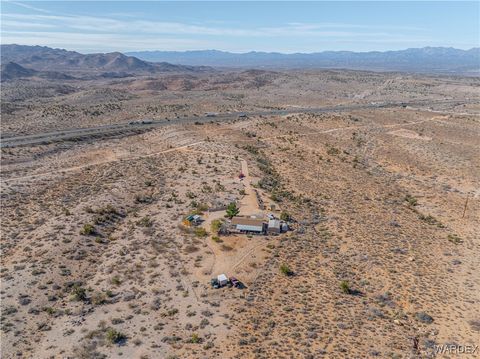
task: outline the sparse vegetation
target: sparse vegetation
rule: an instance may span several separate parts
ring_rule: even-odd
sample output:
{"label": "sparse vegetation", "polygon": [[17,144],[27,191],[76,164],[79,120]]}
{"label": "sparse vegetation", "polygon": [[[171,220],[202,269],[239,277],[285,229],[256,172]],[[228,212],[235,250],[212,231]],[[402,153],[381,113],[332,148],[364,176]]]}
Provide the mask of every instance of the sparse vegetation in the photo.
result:
{"label": "sparse vegetation", "polygon": [[409,194],[407,194],[404,199],[408,204],[409,206],[413,206],[411,207],[417,206],[418,202],[417,199]]}
{"label": "sparse vegetation", "polygon": [[340,282],[340,287],[341,291],[345,294],[351,294],[352,290],[351,291],[350,285],[348,281],[346,281],[344,280]]}
{"label": "sparse vegetation", "polygon": [[293,271],[291,269],[288,265],[284,263],[280,267],[280,272],[285,275],[288,276],[289,276],[293,275]]}
{"label": "sparse vegetation", "polygon": [[290,221],[291,219],[291,217],[289,213],[284,211],[282,211],[280,215],[280,219],[284,221]]}
{"label": "sparse vegetation", "polygon": [[120,332],[113,328],[107,328],[105,335],[105,339],[106,339],[108,343],[113,344],[117,344],[127,339],[126,335]]}
{"label": "sparse vegetation", "polygon": [[454,234],[449,234],[447,237],[448,241],[449,241],[455,244],[459,244],[463,243],[463,239],[458,236]]}
{"label": "sparse vegetation", "polygon": [[82,228],[80,232],[81,235],[86,235],[86,236],[90,235],[94,235],[96,232],[96,231],[94,226],[90,224],[85,224]]}
{"label": "sparse vegetation", "polygon": [[85,288],[81,287],[81,286],[77,284],[73,286],[72,293],[72,299],[75,301],[85,301],[87,298],[87,296]]}
{"label": "sparse vegetation", "polygon": [[202,227],[198,227],[194,229],[195,236],[201,238],[203,238],[207,236],[208,235],[207,231],[203,228]]}
{"label": "sparse vegetation", "polygon": [[[471,197],[476,184],[471,158],[479,157],[474,134],[477,126],[476,117],[455,112],[474,113],[477,79],[461,77],[334,70],[216,71],[189,69],[187,78],[177,71],[134,73],[116,74],[90,72],[83,80],[44,79],[40,76],[2,81],[2,126],[7,137],[81,127],[113,125],[120,120],[122,130],[110,135],[101,128],[84,137],[56,138],[33,145],[2,147],[2,269],[2,354],[6,357],[150,358],[165,357],[262,357],[281,358],[430,356],[433,343],[443,338],[454,338],[469,343],[480,330],[475,299],[479,284],[475,279],[477,200]],[[292,227],[288,233],[261,235],[237,233],[227,219],[240,213],[245,216],[274,214]],[[221,273],[238,278],[245,287],[212,289],[210,280]],[[202,118],[205,111],[231,112],[246,111],[249,116],[236,119],[234,114],[208,122]],[[151,117],[162,122],[162,126],[122,125]],[[304,112],[301,108],[332,107],[342,104],[344,111]],[[202,215],[202,223],[181,222],[194,214]],[[194,112],[203,126],[190,126]],[[398,101],[413,102],[414,108],[404,109]],[[418,334],[418,352],[413,352],[412,339]],[[235,210],[225,217],[227,204],[234,203]],[[276,115],[252,115],[273,109]],[[239,180],[240,171],[249,176]]]}

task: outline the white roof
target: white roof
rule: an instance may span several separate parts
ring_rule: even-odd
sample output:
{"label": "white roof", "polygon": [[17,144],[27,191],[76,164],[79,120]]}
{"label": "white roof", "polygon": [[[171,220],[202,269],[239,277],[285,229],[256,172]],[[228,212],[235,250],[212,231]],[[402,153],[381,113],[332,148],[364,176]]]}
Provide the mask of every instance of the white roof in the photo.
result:
{"label": "white roof", "polygon": [[280,221],[275,219],[270,219],[268,222],[268,227],[271,228],[280,228]]}
{"label": "white roof", "polygon": [[228,281],[228,279],[226,275],[225,274],[221,274],[217,276],[217,280],[220,282],[224,281]]}

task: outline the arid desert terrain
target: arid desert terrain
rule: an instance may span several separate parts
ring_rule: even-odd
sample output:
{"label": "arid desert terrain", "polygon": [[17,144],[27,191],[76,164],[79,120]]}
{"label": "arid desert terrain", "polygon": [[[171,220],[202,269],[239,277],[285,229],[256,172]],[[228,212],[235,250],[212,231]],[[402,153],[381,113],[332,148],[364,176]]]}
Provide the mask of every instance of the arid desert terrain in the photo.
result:
{"label": "arid desert terrain", "polygon": [[[146,74],[121,78],[61,78],[35,74],[2,82],[2,142],[1,159],[2,238],[1,243],[1,358],[415,358],[452,357],[434,353],[438,345],[479,345],[480,329],[480,78],[338,70],[320,71],[208,70],[193,72],[180,69],[174,73]],[[278,235],[218,234],[214,224],[225,220],[225,205],[236,202],[241,216],[281,216],[291,229]],[[222,273],[238,278],[245,287],[212,289],[210,279]],[[65,135],[64,131],[95,127],[95,134]],[[197,213],[204,221],[198,226],[189,226],[184,218]],[[41,142],[22,142],[18,138],[46,133]],[[124,123],[126,128],[113,134],[101,128]]]}

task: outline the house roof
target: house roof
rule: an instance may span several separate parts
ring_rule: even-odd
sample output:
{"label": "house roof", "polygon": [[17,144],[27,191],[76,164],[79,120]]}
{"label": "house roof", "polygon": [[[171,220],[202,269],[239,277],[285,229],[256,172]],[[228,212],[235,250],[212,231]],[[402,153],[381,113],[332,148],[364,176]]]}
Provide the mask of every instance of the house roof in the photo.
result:
{"label": "house roof", "polygon": [[233,217],[232,220],[232,224],[236,225],[240,225],[259,226],[263,226],[264,222],[262,219],[249,218],[245,217]]}
{"label": "house roof", "polygon": [[268,227],[271,228],[278,228],[279,230],[280,226],[280,221],[275,219],[272,219],[268,221]]}

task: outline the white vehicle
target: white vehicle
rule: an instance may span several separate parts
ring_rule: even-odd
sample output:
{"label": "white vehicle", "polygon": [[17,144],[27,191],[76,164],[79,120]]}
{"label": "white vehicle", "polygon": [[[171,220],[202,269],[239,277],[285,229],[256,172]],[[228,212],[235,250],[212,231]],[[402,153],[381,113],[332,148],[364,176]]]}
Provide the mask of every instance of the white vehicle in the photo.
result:
{"label": "white vehicle", "polygon": [[218,285],[221,287],[227,285],[229,281],[228,277],[224,274],[221,274],[217,276]]}

